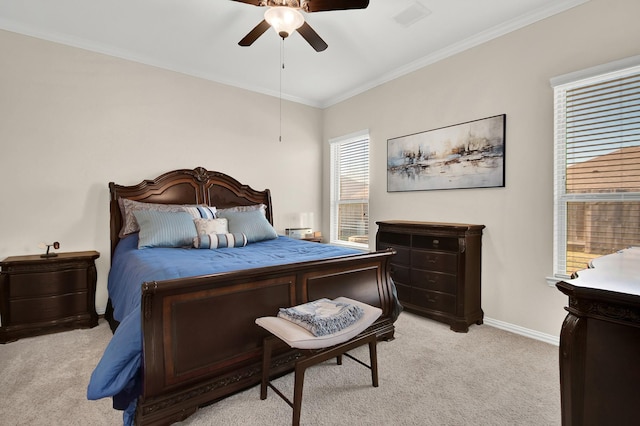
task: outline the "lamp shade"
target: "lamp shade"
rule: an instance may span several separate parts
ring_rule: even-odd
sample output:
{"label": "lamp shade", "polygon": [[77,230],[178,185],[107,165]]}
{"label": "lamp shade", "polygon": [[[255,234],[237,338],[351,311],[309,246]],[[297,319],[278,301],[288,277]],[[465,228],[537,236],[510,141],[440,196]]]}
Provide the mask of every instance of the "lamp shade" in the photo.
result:
{"label": "lamp shade", "polygon": [[276,7],[271,7],[265,12],[264,17],[267,22],[283,39],[287,37],[304,23],[304,17],[298,10],[290,7],[280,6],[274,6]]}

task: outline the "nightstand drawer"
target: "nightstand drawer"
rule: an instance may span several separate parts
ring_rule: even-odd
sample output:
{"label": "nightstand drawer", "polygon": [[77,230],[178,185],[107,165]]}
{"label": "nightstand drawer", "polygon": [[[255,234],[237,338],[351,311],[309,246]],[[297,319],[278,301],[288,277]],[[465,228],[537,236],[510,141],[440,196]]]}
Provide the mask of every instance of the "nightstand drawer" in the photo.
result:
{"label": "nightstand drawer", "polygon": [[80,291],[86,288],[87,269],[72,269],[54,272],[36,272],[16,274],[11,277],[11,286],[9,292],[10,299],[37,296],[52,295]]}
{"label": "nightstand drawer", "polygon": [[74,328],[95,327],[98,323],[98,317],[95,307],[95,296],[97,276],[95,261],[100,255],[97,251],[56,253],[55,256],[44,257],[37,255],[11,256],[0,262],[0,343],[6,343],[25,337]]}
{"label": "nightstand drawer", "polygon": [[87,292],[66,294],[41,298],[36,298],[12,300],[10,304],[12,324],[16,325],[21,324],[27,324],[55,320],[84,314],[88,315],[87,300]]}

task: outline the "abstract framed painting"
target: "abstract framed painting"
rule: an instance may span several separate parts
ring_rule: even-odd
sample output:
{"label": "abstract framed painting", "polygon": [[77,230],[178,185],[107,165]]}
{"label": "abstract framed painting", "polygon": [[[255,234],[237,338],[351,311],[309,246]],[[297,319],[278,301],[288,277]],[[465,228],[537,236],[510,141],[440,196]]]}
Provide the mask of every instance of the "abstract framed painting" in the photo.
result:
{"label": "abstract framed painting", "polygon": [[506,114],[503,114],[387,140],[387,192],[393,192],[475,188],[505,187],[505,146]]}

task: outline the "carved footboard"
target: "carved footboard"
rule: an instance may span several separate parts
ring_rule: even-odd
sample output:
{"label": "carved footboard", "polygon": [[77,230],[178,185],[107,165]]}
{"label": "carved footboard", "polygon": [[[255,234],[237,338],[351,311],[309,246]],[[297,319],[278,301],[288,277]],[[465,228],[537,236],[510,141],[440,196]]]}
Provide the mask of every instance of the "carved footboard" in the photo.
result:
{"label": "carved footboard", "polygon": [[[262,340],[266,333],[253,322],[258,317],[276,314],[280,307],[291,306],[324,297],[332,298],[346,296],[381,308],[384,314],[364,333],[376,333],[380,339],[393,339],[393,324],[399,312],[394,286],[389,276],[388,263],[393,251],[387,251],[338,258],[183,279],[145,283],[142,290],[144,371],[143,394],[139,400],[136,421],[140,424],[168,424],[184,419],[194,412],[198,407],[259,383]],[[296,353],[288,351],[274,358],[274,370],[284,372],[291,368]]]}

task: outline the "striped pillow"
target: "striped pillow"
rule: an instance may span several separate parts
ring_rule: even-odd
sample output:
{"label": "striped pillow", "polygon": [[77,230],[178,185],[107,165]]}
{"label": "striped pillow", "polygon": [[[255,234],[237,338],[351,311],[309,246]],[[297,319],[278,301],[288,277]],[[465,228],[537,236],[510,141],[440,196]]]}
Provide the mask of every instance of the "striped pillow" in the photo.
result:
{"label": "striped pillow", "polygon": [[224,234],[205,234],[199,235],[193,239],[193,248],[208,249],[243,247],[247,245],[247,236],[242,233],[226,233]]}
{"label": "striped pillow", "polygon": [[138,249],[157,247],[191,247],[193,239],[197,236],[196,228],[192,216],[186,212],[164,212],[152,210],[142,210],[133,212],[135,216],[140,229],[138,236]]}
{"label": "striped pillow", "polygon": [[249,243],[278,238],[278,234],[266,218],[263,212],[258,209],[253,211],[235,212],[229,211],[221,212],[218,216],[228,219],[228,224],[229,232],[234,233],[244,233],[247,237]]}

